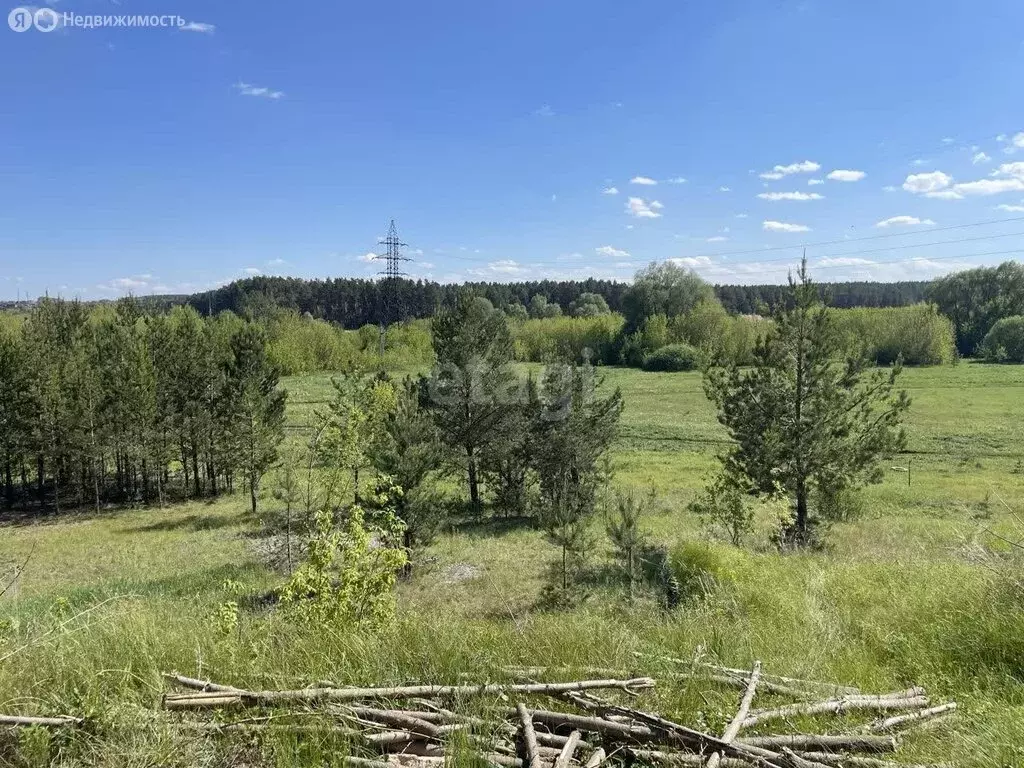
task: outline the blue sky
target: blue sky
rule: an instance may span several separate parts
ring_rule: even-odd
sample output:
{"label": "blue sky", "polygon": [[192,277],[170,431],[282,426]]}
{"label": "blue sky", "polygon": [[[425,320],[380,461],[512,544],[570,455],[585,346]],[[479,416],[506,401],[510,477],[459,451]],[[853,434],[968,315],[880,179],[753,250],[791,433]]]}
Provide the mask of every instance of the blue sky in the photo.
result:
{"label": "blue sky", "polygon": [[44,293],[110,299],[124,293],[192,292],[257,272],[312,277],[372,275],[379,267],[364,260],[394,217],[414,259],[411,274],[443,281],[597,276],[626,279],[647,261],[676,258],[717,282],[780,282],[805,245],[817,279],[920,279],[971,265],[1022,257],[1024,238],[1024,3],[998,2],[775,2],[585,1],[321,3],[311,7],[277,2],[61,0],[50,5],[61,14],[176,14],[190,22],[186,28],[61,28],[52,32],[0,30],[0,147],[0,298]]}

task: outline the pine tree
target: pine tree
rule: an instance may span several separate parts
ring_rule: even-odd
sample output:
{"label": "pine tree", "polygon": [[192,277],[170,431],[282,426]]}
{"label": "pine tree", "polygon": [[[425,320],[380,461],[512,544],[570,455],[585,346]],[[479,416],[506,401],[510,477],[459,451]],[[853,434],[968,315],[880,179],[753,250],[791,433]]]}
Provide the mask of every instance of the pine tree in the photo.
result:
{"label": "pine tree", "polygon": [[902,450],[906,440],[899,421],[910,404],[905,392],[894,392],[901,369],[900,362],[887,371],[868,371],[868,360],[861,354],[846,354],[829,325],[829,317],[807,272],[806,260],[802,261],[797,282],[790,278],[787,306],[775,310],[774,331],[756,345],[753,366],[745,370],[734,363],[709,367],[704,386],[734,444],[722,460],[727,477],[752,493],[767,494],[781,491],[791,498],[795,515],[788,536],[796,544],[808,543],[812,519],[808,504],[813,490],[833,494],[860,483],[880,480],[878,458]]}
{"label": "pine tree", "polygon": [[508,405],[518,397],[518,385],[510,364],[513,356],[513,342],[504,314],[496,310],[485,300],[464,292],[454,306],[442,309],[432,322],[433,340],[437,363],[429,385],[433,414],[443,442],[465,462],[471,508],[480,510],[479,465],[482,450],[501,429],[510,412]]}
{"label": "pine tree", "polygon": [[241,447],[240,466],[244,472],[249,492],[252,515],[256,514],[261,478],[277,459],[279,445],[283,437],[286,393],[278,388],[279,376],[267,358],[264,332],[257,326],[245,323],[231,338],[231,358],[226,364],[227,379],[230,383],[231,398],[238,421]]}

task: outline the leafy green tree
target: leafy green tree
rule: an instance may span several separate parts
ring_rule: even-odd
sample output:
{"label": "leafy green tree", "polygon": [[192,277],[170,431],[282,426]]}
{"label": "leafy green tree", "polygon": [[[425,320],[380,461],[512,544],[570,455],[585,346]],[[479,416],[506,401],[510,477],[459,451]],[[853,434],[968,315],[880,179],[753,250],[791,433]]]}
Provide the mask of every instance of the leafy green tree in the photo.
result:
{"label": "leafy green tree", "polygon": [[938,305],[939,310],[953,321],[957,337],[957,346],[961,355],[968,356],[975,354],[986,335],[999,319],[1016,315],[1024,315],[1024,265],[1010,261],[995,267],[981,267],[952,274],[935,280],[928,288],[928,299]]}
{"label": "leafy green tree", "polygon": [[536,294],[531,297],[529,308],[529,314],[531,318],[538,319],[557,317],[562,314],[561,306],[556,303],[549,303],[547,297],[542,294]]}
{"label": "leafy green tree", "polygon": [[773,332],[757,345],[751,368],[740,368],[736,363],[711,366],[705,376],[705,391],[719,409],[719,417],[734,443],[722,460],[726,475],[742,489],[763,495],[781,491],[791,498],[795,517],[787,533],[794,544],[808,543],[811,517],[807,502],[815,488],[827,488],[833,492],[862,483],[880,480],[879,458],[902,450],[906,439],[899,423],[910,402],[905,392],[894,392],[901,368],[899,363],[887,371],[869,371],[864,355],[846,356],[830,326],[828,313],[808,275],[805,259],[798,272],[799,282],[790,281],[791,307],[776,310]]}
{"label": "leafy green tree", "polygon": [[264,332],[254,324],[244,324],[231,339],[231,359],[225,364],[230,384],[230,401],[237,416],[241,451],[239,465],[243,468],[250,496],[251,512],[255,517],[262,477],[278,458],[278,447],[284,436],[284,424],[286,393],[278,387],[279,379],[277,372],[268,360]]}
{"label": "leafy green tree", "polygon": [[454,306],[442,309],[433,321],[433,342],[437,361],[429,386],[432,413],[443,443],[460,456],[466,468],[470,501],[473,510],[480,510],[479,463],[483,448],[501,431],[510,411],[508,405],[518,397],[518,384],[510,364],[513,357],[513,341],[504,315],[469,294],[462,294]]}
{"label": "leafy green tree", "polygon": [[714,300],[714,290],[697,273],[680,266],[670,260],[660,263],[654,262],[636,273],[633,283],[623,298],[623,309],[629,333],[641,328],[647,318],[659,314],[670,318],[687,313],[700,302]]}
{"label": "leafy green tree", "polygon": [[592,317],[600,315],[610,314],[610,310],[604,297],[595,293],[585,292],[580,294],[577,298],[570,303],[569,308],[570,314],[575,317]]}
{"label": "leafy green tree", "polygon": [[0,457],[3,461],[4,493],[6,505],[10,508],[14,503],[14,478],[16,467],[23,467],[30,445],[32,406],[29,394],[28,365],[20,330],[10,330],[0,327]]}
{"label": "leafy green tree", "polygon": [[517,322],[522,322],[530,318],[529,310],[520,302],[514,302],[509,304],[505,308],[505,313],[510,320]]}
{"label": "leafy green tree", "polygon": [[1019,315],[1002,318],[996,322],[986,335],[979,348],[980,355],[990,362],[1003,362],[1024,363],[1024,316]]}

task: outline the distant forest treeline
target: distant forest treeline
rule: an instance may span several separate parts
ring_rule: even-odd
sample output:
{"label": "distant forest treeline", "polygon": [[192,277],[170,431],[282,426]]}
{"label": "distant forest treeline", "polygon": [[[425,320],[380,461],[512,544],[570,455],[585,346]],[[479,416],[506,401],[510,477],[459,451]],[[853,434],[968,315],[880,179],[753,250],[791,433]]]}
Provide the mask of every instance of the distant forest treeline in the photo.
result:
{"label": "distant forest treeline", "polygon": [[[187,302],[204,315],[225,310],[247,315],[260,315],[263,308],[274,305],[353,328],[379,323],[382,312],[386,319],[431,317],[441,305],[450,305],[459,291],[468,288],[500,308],[516,303],[529,305],[534,296],[540,295],[567,312],[571,304],[585,293],[602,295],[612,312],[623,312],[628,283],[594,279],[579,281],[528,281],[512,283],[475,282],[459,285],[400,279],[389,291],[387,305],[382,299],[380,282],[366,279],[342,278],[319,280],[260,276],[237,281],[217,289],[187,297],[149,297],[142,300],[156,309]],[[891,283],[869,282],[822,283],[819,287],[828,304],[838,308],[908,306],[925,300],[928,281]],[[762,306],[773,307],[784,299],[786,287],[781,285],[720,285],[714,289],[724,308],[732,314],[756,314]]]}

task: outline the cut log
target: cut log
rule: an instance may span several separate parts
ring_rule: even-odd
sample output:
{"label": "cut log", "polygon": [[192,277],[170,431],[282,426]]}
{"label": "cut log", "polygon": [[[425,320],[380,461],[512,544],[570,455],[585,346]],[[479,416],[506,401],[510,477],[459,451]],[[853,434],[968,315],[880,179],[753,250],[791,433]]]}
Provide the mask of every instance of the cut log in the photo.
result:
{"label": "cut log", "polygon": [[[740,703],[736,714],[722,735],[722,741],[730,744],[742,728],[756,692],[761,672],[761,661],[755,661],[749,677],[747,687]],[[718,768],[724,755],[716,750],[707,761],[707,768]]]}
{"label": "cut log", "polygon": [[219,684],[206,680],[202,680],[172,673],[164,673],[164,677],[184,687],[190,688],[205,692],[237,692],[243,690],[234,687]]}
{"label": "cut log", "polygon": [[954,712],[958,706],[955,701],[938,706],[903,715],[894,716],[869,725],[866,730],[872,733],[881,733],[909,725],[913,725]]}
{"label": "cut log", "polygon": [[928,704],[927,698],[919,696],[912,698],[854,697],[802,704],[792,704],[772,710],[761,711],[748,717],[742,727],[749,728],[768,721],[823,714],[842,714],[851,711],[917,709],[925,708]]}
{"label": "cut log", "polygon": [[520,719],[521,735],[523,750],[522,758],[524,766],[531,768],[542,768],[542,761],[531,714],[523,703],[519,703],[516,708]]}
{"label": "cut log", "polygon": [[837,754],[828,752],[797,752],[801,757],[839,768],[954,768],[948,764],[934,764],[924,765],[905,763],[898,763],[877,758]]}
{"label": "cut log", "polygon": [[568,737],[558,756],[554,762],[554,768],[568,768],[573,758],[581,740],[581,732],[578,730],[573,730]]}
{"label": "cut log", "polygon": [[48,727],[54,727],[77,726],[84,723],[84,719],[70,716],[44,717],[4,715],[0,715],[0,727],[29,727],[33,726]]}
{"label": "cut log", "polygon": [[428,685],[385,688],[329,688],[254,692],[246,691],[166,695],[164,703],[167,709],[196,709],[259,706],[269,707],[326,702],[354,702],[362,700],[405,699],[425,696],[431,697],[480,696],[515,693],[530,694],[543,694],[577,690],[606,689],[638,690],[653,687],[655,683],[650,677],[628,680],[613,679],[601,680],[588,680],[558,683],[456,685]]}
{"label": "cut log", "polygon": [[793,734],[747,737],[737,740],[737,744],[775,750],[780,750],[784,747],[799,751],[838,751],[880,753],[885,752],[894,752],[896,748],[896,741],[892,736],[869,735],[838,735]]}
{"label": "cut log", "polygon": [[[849,695],[860,694],[860,689],[856,687],[790,677],[781,675],[762,673],[762,680],[761,684],[764,690],[768,690],[775,684],[783,686],[786,690],[803,689],[795,692],[805,695],[811,694],[815,691],[829,691],[835,694]],[[706,669],[745,681],[749,674],[749,670],[729,667],[707,662],[646,654],[634,652],[634,656],[653,658],[675,664]]]}
{"label": "cut log", "polygon": [[441,737],[444,732],[439,730],[438,726],[421,718],[396,711],[356,706],[352,706],[345,708],[350,712],[362,718],[383,723],[400,728],[423,737],[437,739]]}

